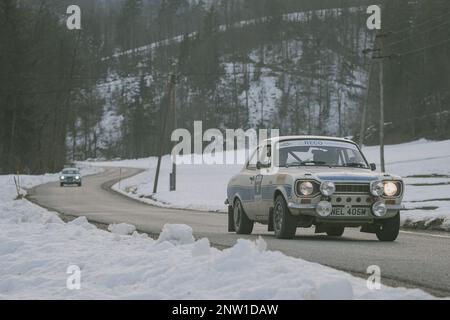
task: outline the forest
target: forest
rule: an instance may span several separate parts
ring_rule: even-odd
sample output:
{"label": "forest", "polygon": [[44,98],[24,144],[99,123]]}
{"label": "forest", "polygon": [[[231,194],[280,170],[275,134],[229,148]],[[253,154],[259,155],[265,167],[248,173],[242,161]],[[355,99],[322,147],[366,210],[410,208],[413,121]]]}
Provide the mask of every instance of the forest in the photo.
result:
{"label": "forest", "polygon": [[[382,30],[368,30],[366,8],[373,3],[362,0],[28,0],[1,0],[0,6],[0,173],[41,173],[58,171],[68,162],[93,158],[139,158],[157,155],[161,141],[170,149],[169,134],[161,137],[164,116],[170,106],[171,79],[175,79],[176,117],[169,122],[192,131],[194,121],[203,121],[203,127],[224,129],[277,128],[283,134],[311,134],[349,137],[360,142],[362,132],[365,145],[379,144],[380,96],[384,106],[385,143],[397,143],[424,138],[436,140],[450,139],[450,2],[445,0],[403,0],[377,1],[382,8]],[[67,6],[79,4],[82,14],[82,30],[68,30],[65,24]]]}

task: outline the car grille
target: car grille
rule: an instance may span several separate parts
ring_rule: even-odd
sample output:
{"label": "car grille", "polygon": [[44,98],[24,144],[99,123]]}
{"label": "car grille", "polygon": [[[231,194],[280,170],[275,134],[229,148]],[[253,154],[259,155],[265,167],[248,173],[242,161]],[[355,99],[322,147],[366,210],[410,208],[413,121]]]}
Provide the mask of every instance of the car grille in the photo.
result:
{"label": "car grille", "polygon": [[369,194],[370,192],[370,185],[368,184],[336,184],[336,193],[351,194]]}

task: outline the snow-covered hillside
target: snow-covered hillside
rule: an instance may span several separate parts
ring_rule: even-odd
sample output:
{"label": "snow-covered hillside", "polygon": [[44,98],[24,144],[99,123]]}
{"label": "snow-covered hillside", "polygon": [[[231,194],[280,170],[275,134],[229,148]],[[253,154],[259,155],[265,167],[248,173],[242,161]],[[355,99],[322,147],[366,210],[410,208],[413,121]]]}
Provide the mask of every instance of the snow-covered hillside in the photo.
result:
{"label": "snow-covered hillside", "polygon": [[[409,227],[420,228],[431,228],[450,231],[450,140],[438,142],[423,140],[397,145],[390,145],[385,148],[387,171],[404,177],[406,186],[404,202],[408,210],[401,213],[402,224]],[[226,187],[230,178],[242,169],[242,165],[178,165],[178,187],[176,192],[169,192],[169,174],[171,170],[170,157],[166,157],[163,161],[158,194],[152,194],[156,162],[155,158],[122,161],[118,162],[96,162],[96,166],[117,166],[143,168],[145,172],[121,182],[119,191],[119,185],[115,185],[114,189],[139,200],[152,204],[165,207],[184,208],[218,212],[226,212],[224,201],[226,197]],[[370,162],[379,163],[379,147],[365,147],[363,151]]]}
{"label": "snow-covered hillside", "polygon": [[[354,57],[372,41],[364,28],[354,27],[351,42],[346,34],[337,32],[334,28],[328,31],[337,33],[316,47],[306,33],[312,24],[323,25],[329,22],[342,27],[341,21],[352,15],[355,19],[365,14],[365,8],[331,9],[289,13],[282,15],[281,20],[296,32],[281,41],[263,40],[259,42],[255,40],[259,33],[266,33],[267,24],[271,21],[270,17],[239,21],[216,27],[221,37],[216,65],[205,71],[198,65],[194,69],[180,70],[177,94],[180,127],[190,127],[195,120],[204,120],[216,128],[233,127],[255,128],[260,127],[280,128],[283,133],[310,133],[352,135],[358,123],[364,89],[367,82],[367,66],[363,62],[363,57]],[[158,65],[159,61],[156,57],[167,54],[166,50],[175,52],[187,50],[189,57],[199,55],[198,48],[202,46],[198,31],[151,43],[135,49],[121,51],[102,60],[108,70],[106,80],[98,82],[93,90],[103,102],[103,116],[88,133],[81,129],[76,143],[80,148],[86,144],[85,140],[94,141],[101,155],[123,156],[123,150],[115,147],[121,144],[134,129],[136,119],[146,115],[145,124],[149,131],[158,132],[159,128],[154,122],[160,107],[164,107],[164,96],[167,92],[168,74],[167,65]],[[229,45],[225,39],[236,30],[242,30],[241,34],[252,39],[239,54],[239,58],[227,49]],[[188,65],[209,59],[202,56],[193,60],[179,61],[180,65]],[[154,151],[153,140],[145,147]],[[141,109],[138,118],[134,112],[138,105]],[[73,145],[70,137],[67,145]],[[210,112],[215,116],[204,116]],[[345,52],[353,52],[349,57]]]}
{"label": "snow-covered hillside", "polygon": [[[254,241],[241,240],[232,248],[221,251],[211,247],[208,239],[193,239],[191,227],[180,225],[166,225],[157,241],[133,231],[135,227],[127,225],[116,225],[109,228],[113,233],[100,230],[88,222],[83,216],[66,224],[55,214],[24,200],[15,200],[15,187],[11,176],[0,176],[0,299],[246,299],[429,299],[433,297],[419,290],[383,287],[377,290],[369,290],[365,280],[315,263],[285,256],[279,252],[269,252],[263,239]],[[22,176],[23,185],[29,187],[58,177],[54,175],[42,177]],[[75,285],[74,271],[79,272],[79,290]]]}

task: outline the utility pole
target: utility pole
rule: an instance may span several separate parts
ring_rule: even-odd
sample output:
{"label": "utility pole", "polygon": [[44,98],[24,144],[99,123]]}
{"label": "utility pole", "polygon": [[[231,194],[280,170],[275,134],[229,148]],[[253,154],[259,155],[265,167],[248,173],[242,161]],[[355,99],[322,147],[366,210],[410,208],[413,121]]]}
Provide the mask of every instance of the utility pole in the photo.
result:
{"label": "utility pole", "polygon": [[367,112],[369,103],[370,95],[371,82],[373,73],[373,61],[370,65],[370,67],[368,77],[368,83],[366,91],[365,101],[364,101],[362,117],[359,138],[359,146],[362,150],[364,144],[367,118]]}
{"label": "utility pole", "polygon": [[[171,82],[171,89],[172,87],[171,96],[171,107],[173,118],[173,130],[176,130],[177,126],[177,119],[176,98],[177,76],[176,64],[174,63],[172,67]],[[176,158],[176,154],[172,154],[172,172],[170,175],[170,191],[176,191],[176,175],[177,171]]]}
{"label": "utility pole", "polygon": [[118,181],[119,192],[121,189],[122,174],[122,168],[119,168],[119,183]]}
{"label": "utility pole", "polygon": [[[391,58],[391,56],[384,56],[380,55],[379,57],[373,57],[380,60],[379,67],[379,90],[380,98],[379,96],[380,104],[380,112],[379,114],[380,118],[379,129],[380,151],[380,160],[381,172],[385,172],[384,136],[385,119],[384,112],[384,64],[383,62],[384,58]],[[383,47],[383,39],[389,35],[388,33],[379,33],[376,37],[378,41],[378,51],[382,53]]]}
{"label": "utility pole", "polygon": [[[170,111],[171,107],[170,106],[164,110],[161,110],[162,118],[163,122],[162,123],[162,127],[159,142],[160,143],[159,148],[159,152],[156,170],[154,181],[153,194],[157,193],[158,184],[161,165],[163,155],[165,147],[165,144],[167,136],[167,124]],[[174,87],[174,83],[176,79],[176,75],[173,73],[171,73],[169,84],[169,100],[173,100],[174,92],[175,92]],[[173,106],[173,101],[170,101],[170,105]]]}
{"label": "utility pole", "polygon": [[[384,102],[384,67],[383,60],[386,58],[390,59],[395,56],[394,54],[390,55],[382,55],[383,45],[383,38],[387,37],[391,33],[377,33],[376,38],[377,48],[371,49],[367,49],[363,50],[363,53],[373,52],[378,52],[378,56],[372,55],[372,59],[379,59],[379,117],[380,115],[379,124],[379,132],[380,154],[380,160],[381,172],[385,172],[384,133],[385,125]],[[369,101],[369,89],[366,94],[367,94],[366,99],[367,100],[363,110],[363,117],[360,132],[360,141],[359,143],[362,148],[364,140],[364,136],[368,99]],[[373,63],[370,70],[370,74],[372,74]],[[370,75],[369,76],[369,88],[370,86]]]}
{"label": "utility pole", "polygon": [[[380,103],[380,126],[379,131],[380,147],[380,158],[381,172],[384,173],[385,171],[384,145],[384,125],[385,123],[384,114],[384,66],[383,59],[380,59],[379,74],[379,81]],[[380,45],[380,50],[384,49],[383,48],[383,43],[382,38],[381,36],[379,41]]]}

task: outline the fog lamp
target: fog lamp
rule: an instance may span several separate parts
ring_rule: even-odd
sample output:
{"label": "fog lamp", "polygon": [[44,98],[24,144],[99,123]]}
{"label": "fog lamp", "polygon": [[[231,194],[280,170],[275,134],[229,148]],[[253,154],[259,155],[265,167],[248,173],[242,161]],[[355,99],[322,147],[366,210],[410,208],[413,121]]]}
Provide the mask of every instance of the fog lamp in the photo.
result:
{"label": "fog lamp", "polygon": [[383,202],[379,201],[375,203],[374,203],[372,207],[373,214],[378,217],[382,217],[386,215],[387,211],[386,205]]}
{"label": "fog lamp", "polygon": [[329,216],[332,212],[332,206],[330,202],[326,201],[321,201],[317,204],[316,211],[320,216],[325,217]]}

